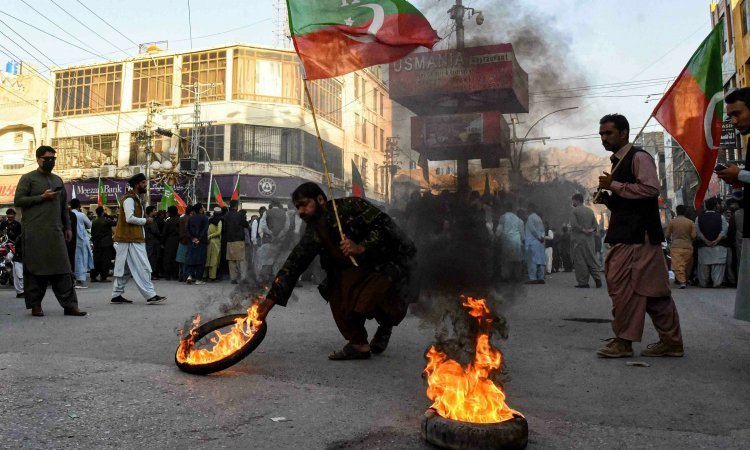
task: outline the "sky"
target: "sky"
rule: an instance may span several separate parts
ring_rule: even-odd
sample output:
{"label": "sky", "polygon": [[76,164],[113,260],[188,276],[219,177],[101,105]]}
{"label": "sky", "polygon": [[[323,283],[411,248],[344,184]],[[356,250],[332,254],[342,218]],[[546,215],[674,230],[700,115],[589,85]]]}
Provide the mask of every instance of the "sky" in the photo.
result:
{"label": "sky", "polygon": [[[573,90],[552,94],[571,97],[552,107],[540,97],[532,95],[532,115],[538,117],[560,107],[579,106],[578,110],[552,115],[533,129],[531,136],[549,136],[554,139],[546,145],[563,147],[572,145],[603,154],[600,143],[594,135],[598,132],[598,118],[607,113],[618,112],[628,117],[634,130],[640,129],[671,79],[677,76],[695,50],[710,31],[709,0],[540,0],[535,2],[524,0],[508,0],[512,4],[521,4],[530,20],[522,26],[541,27],[533,18],[545,18],[541,29],[553,31],[569,43],[570,53],[565,58],[581,75],[583,86],[614,84],[619,86],[595,90]],[[273,0],[134,0],[124,1],[98,0],[4,0],[0,20],[0,44],[13,53],[35,63],[44,71],[44,66],[65,66],[105,61],[102,57],[118,59],[137,53],[136,43],[167,40],[169,50],[184,50],[192,48],[196,48],[240,42],[265,45],[273,45]],[[439,35],[453,39],[445,13],[451,6],[453,0],[413,0],[414,4],[425,11]],[[483,11],[486,24],[502,22],[494,5],[507,0],[463,0],[465,5]],[[43,34],[7,15],[9,14],[81,47],[90,47],[97,56]],[[488,28],[467,21],[466,36],[485,33]],[[530,124],[522,115],[519,134],[524,134]],[[10,58],[0,46],[0,60],[5,61]],[[89,8],[111,25],[113,29],[85,8]],[[651,80],[634,86],[621,84]],[[29,42],[24,42],[14,31],[19,33]],[[658,127],[652,126],[646,131],[656,131]],[[42,61],[36,63],[31,55]],[[567,89],[582,87],[570,85]]]}

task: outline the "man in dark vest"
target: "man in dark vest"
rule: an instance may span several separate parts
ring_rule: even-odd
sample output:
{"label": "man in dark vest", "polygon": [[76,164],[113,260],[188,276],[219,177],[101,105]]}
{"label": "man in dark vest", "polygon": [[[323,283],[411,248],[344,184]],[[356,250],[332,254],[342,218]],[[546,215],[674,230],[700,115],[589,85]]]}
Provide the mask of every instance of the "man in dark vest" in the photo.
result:
{"label": "man in dark vest", "polygon": [[599,188],[610,192],[600,195],[598,201],[605,204],[612,213],[605,241],[610,247],[605,264],[605,271],[609,294],[613,303],[613,318],[612,327],[615,335],[606,346],[598,350],[599,357],[617,358],[633,356],[632,341],[641,341],[646,313],[650,316],[661,340],[647,347],[640,355],[653,357],[670,356],[681,357],[684,353],[678,313],[671,295],[667,267],[661,246],[664,236],[659,213],[658,198],[660,185],[653,156],[629,143],[630,126],[626,118],[618,114],[603,116],[600,122],[600,135],[604,148],[612,153],[613,171],[599,177]]}
{"label": "man in dark vest", "polygon": [[127,282],[133,278],[140,292],[149,304],[155,304],[163,302],[167,298],[157,295],[151,279],[151,269],[146,248],[144,227],[153,223],[153,217],[146,218],[145,211],[139,196],[146,193],[147,181],[143,174],[139,173],[130,178],[128,182],[131,188],[122,198],[122,206],[118,212],[118,219],[114,236],[116,254],[115,265],[113,273],[114,279],[111,303],[116,304],[133,303],[122,296]]}
{"label": "man in dark vest", "polygon": [[[725,276],[728,249],[720,243],[728,236],[729,224],[725,217],[716,210],[718,203],[717,198],[710,198],[705,201],[705,210],[697,217],[695,222],[696,226],[698,255],[698,276],[701,288],[711,287],[720,288]],[[708,285],[711,280],[713,285]]]}
{"label": "man in dark vest", "polygon": [[36,151],[38,169],[23,175],[19,181],[14,198],[14,204],[21,209],[23,234],[25,298],[26,306],[33,316],[44,316],[41,304],[46,292],[47,286],[50,285],[59,303],[64,309],[64,315],[83,316],[87,313],[79,310],[77,298],[74,288],[74,281],[66,244],[73,236],[67,204],[66,195],[62,179],[53,173],[56,159],[56,150],[48,146],[40,146]]}
{"label": "man in dark vest", "polygon": [[[746,321],[750,321],[750,221],[743,219],[742,230],[742,248],[740,253],[735,308],[735,318]],[[750,88],[741,88],[732,92],[725,97],[726,111],[732,123],[743,136],[750,135]],[[743,190],[743,209],[746,210],[750,201],[750,152],[746,152],[745,170],[741,170],[738,166],[733,165],[726,169],[718,172],[718,176],[727,183]]]}

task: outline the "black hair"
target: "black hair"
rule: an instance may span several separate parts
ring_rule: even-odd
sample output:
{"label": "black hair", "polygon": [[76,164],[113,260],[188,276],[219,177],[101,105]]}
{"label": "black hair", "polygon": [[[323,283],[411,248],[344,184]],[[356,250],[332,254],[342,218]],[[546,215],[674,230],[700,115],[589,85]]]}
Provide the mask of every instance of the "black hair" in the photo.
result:
{"label": "black hair", "polygon": [[150,205],[146,207],[146,213],[147,215],[156,210],[156,206],[152,205]]}
{"label": "black hair", "polygon": [[630,126],[628,121],[625,116],[617,113],[609,114],[602,117],[600,121],[600,125],[607,123],[613,123],[616,129],[621,132],[624,131],[630,131]]}
{"label": "black hair", "polygon": [[316,199],[320,196],[323,196],[324,200],[328,200],[326,195],[319,185],[313,182],[306,182],[297,187],[293,192],[291,196],[292,200],[296,202],[304,198],[309,199]]}
{"label": "black hair", "polygon": [[535,203],[529,203],[527,209],[531,212],[535,212],[537,211],[537,207]]}
{"label": "black hair", "polygon": [[97,216],[97,217],[101,217],[104,213],[104,209],[102,206],[98,206],[95,211]]}
{"label": "black hair", "polygon": [[80,208],[81,204],[80,200],[76,198],[72,199],[71,199],[69,203],[71,209],[76,209]]}
{"label": "black hair", "polygon": [[46,153],[50,152],[56,154],[56,150],[52,147],[51,146],[41,145],[43,146],[39,146],[36,150],[36,159],[40,158]]}
{"label": "black hair", "polygon": [[715,197],[711,197],[705,201],[705,209],[708,210],[714,210],[716,209],[718,205],[718,201]]}
{"label": "black hair", "polygon": [[201,204],[200,202],[193,205],[193,210],[196,214],[200,213],[201,208],[203,208],[202,202]]}
{"label": "black hair", "polygon": [[746,87],[734,90],[728,94],[725,98],[725,102],[728,104],[739,102],[743,102],[750,109],[750,88]]}
{"label": "black hair", "polygon": [[582,194],[580,193],[575,193],[572,197],[573,200],[583,204],[584,199]]}
{"label": "black hair", "polygon": [[687,209],[685,205],[678,205],[676,208],[676,214],[679,215],[683,215],[683,217],[686,213]]}
{"label": "black hair", "polygon": [[168,215],[171,217],[178,216],[179,214],[178,208],[174,205],[172,205],[167,208]]}
{"label": "black hair", "polygon": [[16,211],[12,208],[8,208],[6,211],[6,216],[9,215],[16,215]]}

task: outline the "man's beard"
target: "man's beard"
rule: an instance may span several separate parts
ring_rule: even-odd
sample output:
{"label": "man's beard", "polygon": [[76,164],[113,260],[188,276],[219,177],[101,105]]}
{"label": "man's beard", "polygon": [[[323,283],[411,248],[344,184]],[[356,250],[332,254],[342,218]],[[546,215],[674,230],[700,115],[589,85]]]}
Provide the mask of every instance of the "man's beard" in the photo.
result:
{"label": "man's beard", "polygon": [[321,207],[316,205],[316,207],[314,213],[309,215],[307,214],[300,214],[301,219],[306,223],[312,223],[316,221],[322,214],[322,209]]}

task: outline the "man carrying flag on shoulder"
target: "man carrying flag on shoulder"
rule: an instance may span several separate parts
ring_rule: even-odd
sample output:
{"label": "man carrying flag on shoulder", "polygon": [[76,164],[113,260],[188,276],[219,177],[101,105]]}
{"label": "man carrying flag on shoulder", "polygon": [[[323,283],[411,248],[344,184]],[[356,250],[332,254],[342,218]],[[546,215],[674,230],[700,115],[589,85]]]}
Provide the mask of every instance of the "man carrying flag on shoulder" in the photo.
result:
{"label": "man carrying flag on shoulder", "polygon": [[[735,307],[735,319],[750,321],[750,222],[745,220],[743,224],[742,247],[740,255],[738,279]],[[732,123],[743,136],[750,135],[750,88],[740,88],[727,95],[725,100],[727,113]],[[717,172],[718,177],[727,183],[737,187],[741,184],[743,192],[742,200],[743,208],[747,212],[750,198],[750,152],[747,153],[743,171],[737,165],[732,165],[725,169]]]}

